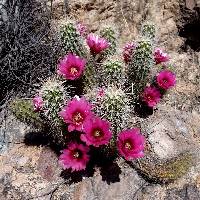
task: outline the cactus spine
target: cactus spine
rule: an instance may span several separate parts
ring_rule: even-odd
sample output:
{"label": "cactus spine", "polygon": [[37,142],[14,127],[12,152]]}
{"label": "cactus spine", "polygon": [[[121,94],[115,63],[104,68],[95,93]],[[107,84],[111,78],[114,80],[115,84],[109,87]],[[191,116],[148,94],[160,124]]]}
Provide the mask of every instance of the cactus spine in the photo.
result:
{"label": "cactus spine", "polygon": [[110,44],[109,48],[108,49],[104,51],[104,55],[108,56],[113,55],[116,53],[116,49],[117,45],[116,40],[117,42],[116,35],[116,34],[114,30],[110,27],[106,28],[101,31],[101,36],[105,38]]}
{"label": "cactus spine", "polygon": [[35,126],[40,129],[43,129],[45,125],[43,124],[45,123],[41,118],[39,114],[40,113],[35,112],[34,109],[32,101],[28,99],[15,99],[11,102],[10,107],[11,111],[15,116],[18,119],[23,122],[25,122],[34,126]]}
{"label": "cactus spine", "polygon": [[155,25],[150,23],[144,23],[142,27],[141,32],[142,36],[147,38],[153,41],[155,39],[156,31]]}
{"label": "cactus spine", "polygon": [[61,40],[63,44],[65,51],[70,52],[82,57],[86,55],[86,49],[84,49],[84,47],[82,39],[76,28],[76,25],[73,23],[68,23],[68,24],[61,27],[61,33],[60,31],[61,36]]}
{"label": "cactus spine", "polygon": [[43,111],[46,117],[50,120],[56,124],[60,122],[60,118],[58,115],[60,109],[65,102],[69,97],[69,95],[66,87],[64,90],[63,83],[55,78],[53,78],[48,80],[44,83],[40,91],[39,92],[44,102]]}
{"label": "cactus spine", "polygon": [[[103,66],[102,74],[103,78],[103,83],[105,84],[106,81],[106,86],[109,85],[114,85],[119,86],[123,84],[124,80],[124,68],[123,63],[122,63],[118,61],[112,60],[108,60]],[[102,80],[102,77],[101,78]]]}
{"label": "cactus spine", "polygon": [[152,43],[150,40],[142,40],[140,41],[139,41],[134,54],[133,55],[128,67],[128,77],[129,85],[132,85],[132,91],[131,91],[133,99],[134,98],[138,98],[139,95],[147,83],[148,79],[148,75],[153,64],[153,60]]}

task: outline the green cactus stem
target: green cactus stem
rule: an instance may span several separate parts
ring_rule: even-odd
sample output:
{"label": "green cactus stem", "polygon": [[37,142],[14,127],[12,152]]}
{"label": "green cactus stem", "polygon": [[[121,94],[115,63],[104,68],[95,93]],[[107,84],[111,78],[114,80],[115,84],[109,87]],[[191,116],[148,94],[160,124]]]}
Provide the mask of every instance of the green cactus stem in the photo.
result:
{"label": "green cactus stem", "polygon": [[193,163],[193,157],[190,153],[186,152],[188,153],[183,153],[174,158],[171,159],[164,162],[154,163],[148,161],[144,158],[145,159],[140,159],[137,161],[133,163],[133,165],[138,171],[140,173],[150,181],[156,182],[159,183],[169,183],[174,181],[186,174]]}
{"label": "green cactus stem", "polygon": [[69,23],[61,27],[61,31],[60,32],[61,36],[61,40],[63,44],[63,46],[66,52],[70,52],[75,54],[81,57],[84,57],[86,55],[86,51],[84,47],[82,39],[77,31],[76,26],[74,23]]}
{"label": "green cactus stem", "polygon": [[40,129],[44,128],[45,126],[44,122],[41,118],[39,114],[40,113],[38,113],[34,111],[34,107],[32,101],[28,99],[14,99],[10,104],[10,109],[12,113],[13,113],[15,117],[21,121],[31,125],[35,126]]}
{"label": "green cactus stem", "polygon": [[138,97],[143,89],[146,85],[148,81],[148,76],[150,72],[150,70],[153,64],[152,45],[151,41],[149,40],[142,40],[140,41],[139,41],[134,54],[133,55],[128,67],[128,80],[130,88],[130,90],[129,90],[132,95],[133,98],[138,98]]}
{"label": "green cactus stem", "polygon": [[154,24],[150,23],[144,23],[142,26],[141,32],[142,36],[147,38],[153,41],[155,39],[156,29]]}
{"label": "green cactus stem", "polygon": [[104,55],[109,56],[114,55],[116,52],[117,42],[116,44],[117,39],[116,38],[116,34],[114,30],[110,27],[103,29],[100,34],[101,34],[101,36],[107,40],[110,44],[109,48],[104,51]]}

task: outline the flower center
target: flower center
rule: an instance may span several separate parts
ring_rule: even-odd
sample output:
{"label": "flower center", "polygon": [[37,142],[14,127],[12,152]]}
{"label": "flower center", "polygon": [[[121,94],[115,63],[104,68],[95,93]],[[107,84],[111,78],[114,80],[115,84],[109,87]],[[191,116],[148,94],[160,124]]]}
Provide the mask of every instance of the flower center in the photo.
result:
{"label": "flower center", "polygon": [[148,95],[147,94],[147,98],[150,102],[152,100],[152,96]]}
{"label": "flower center", "polygon": [[124,145],[127,150],[131,150],[132,148],[132,146],[130,142],[126,142],[125,145]]}
{"label": "flower center", "polygon": [[95,130],[93,133],[93,134],[95,138],[99,138],[102,137],[103,134],[101,130]]}
{"label": "flower center", "polygon": [[75,150],[72,155],[73,155],[74,160],[75,159],[77,159],[81,158],[82,154],[82,152],[78,150]]}
{"label": "flower center", "polygon": [[70,73],[73,75],[76,75],[78,72],[77,68],[73,67],[70,69]]}
{"label": "flower center", "polygon": [[168,82],[167,79],[163,79],[163,83],[167,83]]}
{"label": "flower center", "polygon": [[82,123],[84,119],[83,115],[79,112],[75,113],[73,117],[73,121],[77,124],[78,124]]}

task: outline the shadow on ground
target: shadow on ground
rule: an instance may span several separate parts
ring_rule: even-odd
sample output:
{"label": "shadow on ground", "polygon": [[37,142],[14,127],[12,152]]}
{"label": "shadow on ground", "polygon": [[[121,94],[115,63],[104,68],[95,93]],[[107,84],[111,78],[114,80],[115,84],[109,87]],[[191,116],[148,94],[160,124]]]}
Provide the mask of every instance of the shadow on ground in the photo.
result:
{"label": "shadow on ground", "polygon": [[[108,184],[109,184],[121,181],[119,175],[121,174],[121,170],[115,160],[116,156],[112,155],[109,155],[103,151],[101,150],[103,149],[90,148],[90,160],[85,170],[78,172],[73,172],[70,170],[63,170],[60,175],[63,179],[65,179],[68,184],[76,183],[82,181],[84,176],[85,177],[91,177],[93,176],[96,169],[99,169],[103,181],[104,181]],[[29,146],[47,146],[51,148],[57,155],[58,156],[60,155],[60,151],[63,149],[63,145],[58,145],[53,142],[51,142],[52,140],[46,133],[38,132],[29,132],[25,135],[24,142],[25,144]]]}

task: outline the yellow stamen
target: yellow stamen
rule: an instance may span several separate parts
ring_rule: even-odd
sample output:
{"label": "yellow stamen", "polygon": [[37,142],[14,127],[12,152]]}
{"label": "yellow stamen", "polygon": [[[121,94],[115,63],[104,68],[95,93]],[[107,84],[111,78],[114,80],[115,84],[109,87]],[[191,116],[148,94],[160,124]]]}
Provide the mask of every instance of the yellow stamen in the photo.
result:
{"label": "yellow stamen", "polygon": [[80,114],[82,113],[77,112],[73,117],[73,121],[76,123],[78,123],[82,122],[83,118],[84,117]]}
{"label": "yellow stamen", "polygon": [[94,137],[100,137],[102,135],[101,132],[102,131],[97,130],[95,131],[94,132]]}
{"label": "yellow stamen", "polygon": [[80,156],[79,152],[75,152],[73,155],[74,158],[79,158]]}
{"label": "yellow stamen", "polygon": [[76,75],[78,72],[77,68],[73,67],[70,69],[70,73],[73,75]]}
{"label": "yellow stamen", "polygon": [[131,144],[128,142],[125,143],[125,148],[129,150],[132,148]]}

